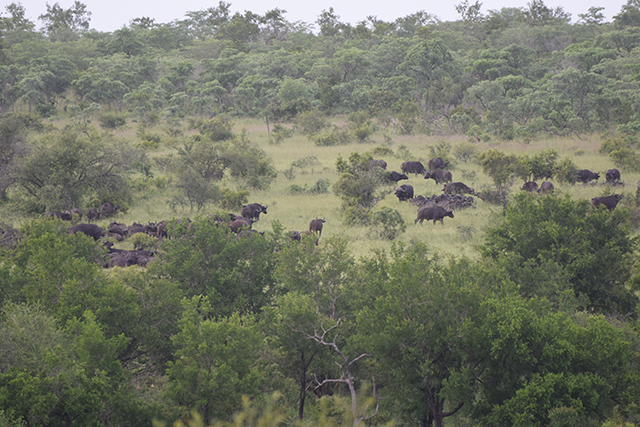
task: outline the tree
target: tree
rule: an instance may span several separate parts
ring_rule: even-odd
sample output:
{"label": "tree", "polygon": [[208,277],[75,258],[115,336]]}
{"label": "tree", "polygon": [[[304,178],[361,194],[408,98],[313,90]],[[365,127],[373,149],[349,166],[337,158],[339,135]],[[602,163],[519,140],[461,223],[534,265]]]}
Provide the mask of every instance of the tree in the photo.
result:
{"label": "tree", "polygon": [[587,201],[573,201],[568,196],[563,198],[555,196],[536,197],[522,193],[515,196],[515,202],[506,210],[504,220],[488,230],[486,242],[480,250],[486,259],[505,260],[515,266],[530,263],[539,266],[554,264],[558,267],[556,279],[568,285],[585,309],[591,309],[601,313],[636,314],[638,299],[627,287],[626,283],[630,277],[631,256],[637,243],[625,225],[627,213],[622,210],[609,211],[605,209],[590,210]]}
{"label": "tree", "polygon": [[542,0],[533,0],[527,4],[528,7],[524,9],[522,13],[526,23],[531,26],[535,26],[550,25],[569,22],[570,18],[570,14],[564,11],[564,10],[560,5],[554,9],[547,7]]}
{"label": "tree", "polygon": [[255,397],[261,394],[261,387],[265,378],[260,370],[259,357],[262,346],[262,340],[255,321],[250,317],[243,317],[236,313],[226,318],[210,318],[215,310],[210,306],[206,297],[197,296],[184,301],[184,313],[179,322],[180,331],[172,339],[175,348],[174,361],[169,362],[167,373],[169,379],[166,394],[180,406],[183,416],[194,409],[202,414],[205,423],[209,423],[213,418],[227,419],[241,407],[242,395]]}
{"label": "tree", "polygon": [[493,181],[497,192],[502,203],[503,209],[503,215],[506,215],[508,191],[513,184],[515,177],[521,173],[521,165],[516,155],[512,154],[508,155],[495,149],[491,149],[479,155],[479,160],[485,174],[489,176]]}
{"label": "tree", "polygon": [[637,27],[640,17],[640,2],[637,0],[627,0],[627,4],[623,5],[619,13],[613,17],[613,21],[616,26],[625,27]]}
{"label": "tree", "polygon": [[72,7],[68,9],[63,9],[57,2],[52,6],[46,3],[47,12],[38,17],[43,23],[45,32],[54,40],[67,41],[74,38],[80,30],[87,30],[89,27],[91,12],[87,10],[87,6],[78,0],[75,0]]}
{"label": "tree", "polygon": [[83,205],[84,198],[93,196],[118,198],[123,201],[127,199],[128,187],[124,174],[136,156],[123,147],[84,137],[71,129],[66,129],[57,134],[51,134],[47,141],[31,146],[28,153],[13,162],[10,174],[11,185],[21,191],[24,196],[41,209],[64,210]]}
{"label": "tree", "polygon": [[416,244],[407,248],[395,247],[390,261],[383,266],[375,288],[370,284],[360,291],[376,296],[357,313],[358,342],[372,354],[379,365],[382,401],[389,399],[389,406],[397,405],[401,417],[407,424],[442,427],[446,417],[453,416],[463,407],[471,405],[478,386],[477,381],[483,370],[481,354],[474,348],[477,344],[473,325],[480,298],[478,271],[465,260],[453,261],[447,266],[423,244]]}

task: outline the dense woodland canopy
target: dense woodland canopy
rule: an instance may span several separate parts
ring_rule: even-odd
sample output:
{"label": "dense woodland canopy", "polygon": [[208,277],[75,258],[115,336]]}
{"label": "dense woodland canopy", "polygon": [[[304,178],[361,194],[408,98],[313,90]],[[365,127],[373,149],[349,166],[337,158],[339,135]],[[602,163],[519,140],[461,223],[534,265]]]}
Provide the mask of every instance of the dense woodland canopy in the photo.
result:
{"label": "dense woodland canopy", "polygon": [[[145,426],[165,424],[275,426],[621,426],[640,425],[640,349],[638,247],[640,193],[626,191],[623,205],[611,211],[565,194],[511,194],[514,181],[551,179],[569,188],[576,180],[576,164],[553,149],[523,154],[506,153],[495,147],[478,154],[476,145],[491,141],[527,143],[543,138],[602,136],[599,154],[628,174],[640,169],[640,1],[630,0],[609,23],[596,6],[575,17],[534,0],[525,7],[483,11],[481,2],[456,4],[461,19],[443,23],[424,10],[388,23],[369,16],[355,26],[343,23],[331,8],[313,23],[287,22],[285,10],[231,15],[229,2],[188,14],[186,19],[161,24],[141,16],[111,34],[92,30],[88,8],[77,0],[70,9],[49,5],[37,24],[28,20],[20,3],[9,4],[0,18],[0,209],[22,224],[16,229],[0,217],[0,426]],[[353,142],[367,142],[372,134],[458,137],[455,156],[460,163],[472,161],[488,177],[497,210],[474,257],[442,255],[426,241],[402,241],[357,258],[350,252],[348,235],[306,236],[294,242],[277,220],[265,234],[236,235],[214,215],[204,215],[208,207],[237,212],[253,191],[266,191],[278,176],[320,166],[313,156],[301,157],[284,171],[243,131],[232,129],[234,119],[263,122],[273,146],[297,133],[321,149]],[[114,202],[124,211],[141,202],[152,187],[163,192],[163,202],[197,216],[167,221],[167,235],[149,266],[104,269],[106,248],[86,235],[67,233],[68,221],[39,218],[41,213]],[[377,238],[393,240],[407,228],[397,209],[375,207],[388,189],[385,172],[370,161],[394,152],[385,144],[335,160],[333,195],[340,199],[342,220],[348,227],[371,226]],[[290,185],[292,193],[328,194],[330,183],[319,179],[313,187]],[[453,157],[450,143],[430,145],[431,154]],[[413,158],[403,145],[394,149],[398,157]]]}

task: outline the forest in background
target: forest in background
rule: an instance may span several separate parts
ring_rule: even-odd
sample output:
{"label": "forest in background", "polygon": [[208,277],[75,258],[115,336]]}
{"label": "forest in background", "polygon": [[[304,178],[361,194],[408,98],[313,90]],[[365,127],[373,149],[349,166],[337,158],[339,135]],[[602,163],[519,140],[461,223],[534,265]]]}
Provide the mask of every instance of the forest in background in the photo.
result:
{"label": "forest in background", "polygon": [[[352,27],[329,9],[314,24],[286,22],[286,11],[230,13],[228,3],[187,14],[187,19],[160,24],[142,16],[110,34],[90,29],[90,11],[78,0],[68,9],[49,4],[38,28],[18,2],[8,5],[0,19],[0,229],[0,426],[299,425],[344,426],[628,426],[640,424],[640,349],[638,247],[640,157],[636,143],[640,126],[640,2],[631,0],[607,23],[598,7],[590,7],[573,22],[564,11],[534,0],[525,7],[482,12],[482,3],[460,2],[458,22],[440,22],[424,10],[389,23],[369,17]],[[477,209],[456,211],[457,230],[449,224],[414,226],[421,232],[405,233],[417,210],[394,199],[387,172],[370,162],[385,157],[396,171],[401,162],[438,156],[450,161],[455,178],[481,185],[487,203],[477,201]],[[137,239],[158,255],[147,267],[105,268],[107,249],[86,235],[66,233],[70,222],[39,218],[43,212],[98,207],[105,201],[120,205],[118,220],[138,220],[145,210],[166,214],[167,239]],[[240,237],[220,224],[220,217],[257,198],[269,199],[269,214],[255,225],[265,234]],[[292,241],[287,228],[300,215],[316,215],[319,209],[328,210],[328,232]],[[578,168],[598,170],[619,167],[626,184],[576,185]],[[516,191],[515,182],[545,179],[555,182],[557,193],[543,196]],[[386,241],[382,249],[353,253],[354,230],[366,230],[366,239]],[[617,209],[590,208],[589,198],[619,192],[625,196]],[[469,252],[444,253],[436,248],[465,245]],[[188,214],[193,220],[169,218],[170,212]]]}

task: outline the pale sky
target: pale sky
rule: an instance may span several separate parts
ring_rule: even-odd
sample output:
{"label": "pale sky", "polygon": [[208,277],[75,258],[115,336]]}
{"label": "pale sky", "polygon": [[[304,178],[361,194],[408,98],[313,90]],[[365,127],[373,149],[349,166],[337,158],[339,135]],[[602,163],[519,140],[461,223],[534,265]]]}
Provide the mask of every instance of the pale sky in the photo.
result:
{"label": "pale sky", "polygon": [[[463,0],[419,0],[344,0],[340,1],[330,0],[305,1],[301,0],[224,0],[231,5],[231,13],[249,11],[262,15],[267,11],[277,8],[286,10],[285,19],[290,22],[301,21],[311,24],[315,22],[322,11],[333,7],[335,13],[340,17],[340,21],[354,25],[370,16],[376,16],[379,20],[391,22],[398,18],[423,10],[438,17],[442,21],[452,21],[460,19],[454,7]],[[111,32],[129,24],[132,19],[140,17],[154,18],[156,23],[167,23],[177,20],[184,20],[186,12],[203,10],[218,5],[218,0],[180,0],[176,1],[156,0],[80,0],[92,14],[90,24],[91,28],[101,31]],[[596,3],[589,0],[546,0],[545,5],[552,7],[562,6],[566,12],[570,13],[574,22],[593,5],[606,7],[603,12],[608,22],[620,11],[626,0],[609,0]],[[70,8],[75,0],[16,0],[25,7],[28,17],[39,28],[41,24],[37,17],[46,12],[46,3],[52,5],[57,3],[64,9]],[[489,10],[498,10],[504,7],[525,7],[531,0],[481,0],[483,15]],[[0,0],[0,16],[7,16],[5,6],[14,1],[8,0]]]}

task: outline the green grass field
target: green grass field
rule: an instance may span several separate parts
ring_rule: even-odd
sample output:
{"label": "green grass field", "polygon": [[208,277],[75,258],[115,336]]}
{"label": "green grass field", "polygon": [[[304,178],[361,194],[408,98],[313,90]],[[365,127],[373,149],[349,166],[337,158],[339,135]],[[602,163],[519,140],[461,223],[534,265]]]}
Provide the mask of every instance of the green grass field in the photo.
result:
{"label": "green grass field", "polygon": [[[326,219],[322,239],[335,235],[348,236],[352,253],[356,256],[368,255],[375,249],[389,250],[393,242],[371,237],[369,228],[345,226],[342,222],[340,208],[341,200],[331,192],[324,194],[291,194],[288,189],[293,185],[312,187],[320,179],[328,180],[332,186],[338,178],[334,165],[339,155],[347,159],[351,152],[366,152],[378,147],[386,147],[393,151],[393,156],[373,156],[386,159],[388,165],[387,170],[400,170],[401,163],[405,161],[406,153],[426,163],[435,147],[447,144],[451,145],[450,166],[454,181],[461,181],[477,190],[491,185],[491,181],[474,161],[463,162],[454,155],[459,144],[469,144],[464,136],[444,137],[418,135],[404,136],[375,133],[368,142],[320,148],[299,133],[277,145],[269,143],[266,124],[262,121],[245,119],[233,123],[236,135],[245,128],[249,140],[264,150],[271,159],[279,174],[268,190],[250,192],[249,201],[268,205],[268,214],[262,216],[253,228],[259,231],[271,230],[273,221],[279,221],[286,230],[306,230],[311,219],[318,217]],[[455,218],[445,218],[444,225],[427,222],[422,225],[413,225],[418,208],[406,202],[399,202],[393,193],[393,186],[389,184],[387,196],[378,204],[399,210],[408,228],[394,242],[425,241],[438,252],[457,256],[477,257],[476,247],[483,242],[486,226],[497,220],[501,214],[501,207],[488,204],[476,198],[476,208],[455,211]],[[555,181],[556,193],[569,194],[571,198],[588,200],[610,190],[604,184],[604,171],[615,166],[611,160],[598,152],[601,142],[600,137],[593,136],[582,139],[575,138],[539,140],[524,144],[516,141],[505,142],[473,143],[477,153],[493,148],[509,153],[530,154],[546,149],[555,149],[559,154],[559,160],[570,157],[577,167],[601,172],[601,178],[597,185],[563,185]],[[178,217],[194,217],[220,211],[216,206],[207,206],[199,212],[169,206],[170,195],[166,189],[154,189],[148,192],[139,193],[134,204],[126,214],[119,214],[115,220],[126,223],[156,221]],[[417,194],[428,196],[441,193],[443,185],[416,175],[410,175],[410,180],[399,182],[411,184]],[[640,174],[622,171],[622,179],[627,186],[614,188],[613,192],[634,196]],[[285,174],[293,161],[310,156],[317,158],[317,165],[303,169],[296,169],[295,176]],[[137,144],[134,123],[129,123],[126,127],[115,132],[114,138]],[[162,157],[176,151],[171,143],[163,143],[160,147],[147,153],[151,157]],[[234,188],[236,184],[226,177],[220,186]],[[147,131],[163,135],[162,123]],[[523,182],[517,180],[511,189],[512,194],[518,191]],[[156,170],[156,176],[163,175]]]}

